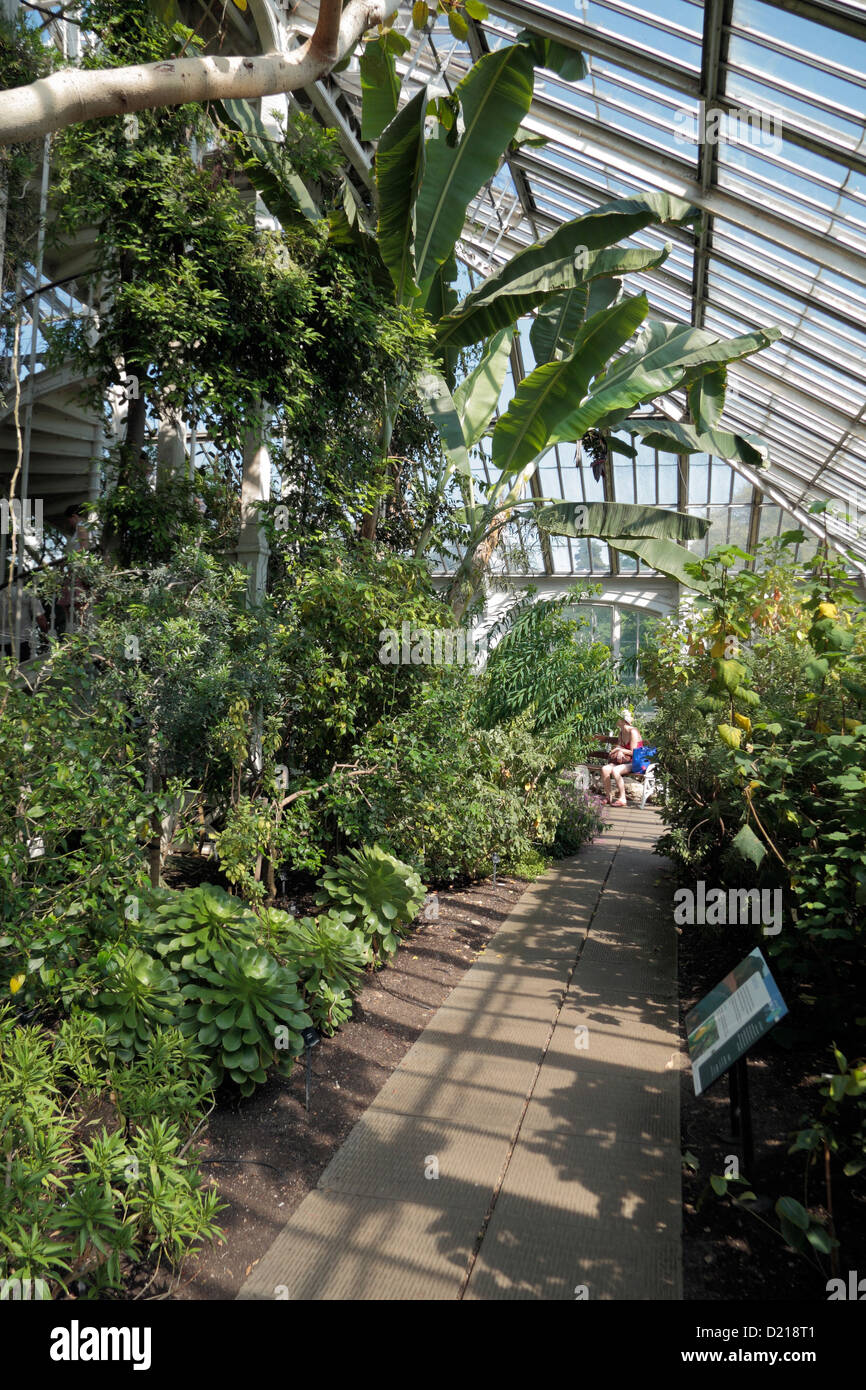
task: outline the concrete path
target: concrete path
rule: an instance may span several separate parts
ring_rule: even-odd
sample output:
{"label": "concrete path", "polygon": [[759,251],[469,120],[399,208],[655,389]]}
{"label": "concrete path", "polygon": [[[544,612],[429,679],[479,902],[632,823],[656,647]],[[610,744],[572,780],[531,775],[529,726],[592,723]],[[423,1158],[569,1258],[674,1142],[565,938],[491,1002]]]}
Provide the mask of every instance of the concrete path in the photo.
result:
{"label": "concrete path", "polygon": [[661,827],[655,811],[613,808],[614,825],[601,841],[556,866],[535,883],[423,1032],[243,1286],[240,1299],[543,1299],[681,1299],[679,1102],[675,932],[663,861],[650,852]]}

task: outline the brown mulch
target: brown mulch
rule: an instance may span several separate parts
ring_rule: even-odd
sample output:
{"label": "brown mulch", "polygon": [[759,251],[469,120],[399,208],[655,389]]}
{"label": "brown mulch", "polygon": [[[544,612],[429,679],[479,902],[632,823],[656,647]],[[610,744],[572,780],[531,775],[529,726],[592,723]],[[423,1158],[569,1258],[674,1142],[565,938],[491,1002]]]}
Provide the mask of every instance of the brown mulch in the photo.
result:
{"label": "brown mulch", "polygon": [[[353,1016],[332,1039],[324,1039],[312,1051],[312,1092],[309,1116],[305,1112],[305,1071],[301,1060],[289,1079],[273,1077],[245,1101],[224,1087],[200,1145],[206,1183],[216,1184],[226,1208],[218,1217],[225,1238],[186,1262],[178,1283],[158,1277],[144,1288],[153,1271],[138,1270],[126,1297],[204,1299],[233,1299],[255,1264],[308,1193],[314,1189],[323,1170],[431,1018],[504,921],[527,886],[524,880],[500,877],[495,887],[490,879],[461,891],[439,892],[439,921],[422,923],[407,938],[388,967],[371,975],[356,999]],[[298,910],[297,895],[293,903],[278,901],[277,906]]]}
{"label": "brown mulch", "polygon": [[[684,1221],[684,1298],[697,1300],[784,1301],[827,1300],[826,1282],[832,1276],[827,1256],[812,1261],[793,1251],[781,1239],[773,1206],[779,1197],[787,1195],[804,1204],[816,1220],[827,1221],[823,1163],[811,1167],[805,1196],[806,1154],[788,1154],[793,1132],[802,1127],[803,1115],[817,1116],[823,1103],[819,1092],[820,1074],[833,1066],[831,1055],[804,1037],[785,1050],[770,1033],[749,1052],[748,1068],[755,1155],[753,1172],[742,1170],[759,1199],[755,1215],[708,1191],[710,1174],[724,1175],[726,1155],[742,1156],[737,1141],[731,1137],[728,1079],[720,1078],[709,1091],[696,1098],[690,1069],[683,1072],[681,1096],[682,1150],[699,1160],[697,1173],[683,1167]],[[755,944],[731,928],[716,936],[699,927],[683,927],[679,938],[680,1028],[687,1013]],[[861,1179],[846,1179],[834,1165],[832,1196],[841,1270],[866,1268],[866,1196]],[[791,1016],[797,1022],[796,1001],[788,998]],[[764,950],[772,971],[774,962]]]}

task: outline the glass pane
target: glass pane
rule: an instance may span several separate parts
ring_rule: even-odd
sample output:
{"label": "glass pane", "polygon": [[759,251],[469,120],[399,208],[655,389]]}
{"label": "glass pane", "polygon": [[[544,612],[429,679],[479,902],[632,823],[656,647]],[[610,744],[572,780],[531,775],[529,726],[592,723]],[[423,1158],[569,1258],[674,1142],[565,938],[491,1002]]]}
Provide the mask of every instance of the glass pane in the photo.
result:
{"label": "glass pane", "polygon": [[632,610],[622,608],[620,612],[620,638],[619,655],[623,658],[633,657],[637,653],[639,637],[639,618],[637,613]]}
{"label": "glass pane", "polygon": [[616,461],[613,465],[614,493],[616,502],[631,504],[635,503],[634,488],[634,479],[631,461],[623,462]]}
{"label": "glass pane", "polygon": [[688,496],[690,504],[697,504],[706,503],[708,498],[709,463],[707,455],[702,454],[694,454],[689,461],[689,489]]}
{"label": "glass pane", "polygon": [[656,469],[654,464],[647,466],[642,464],[636,467],[637,483],[637,503],[645,505],[655,505],[657,501],[657,490]]}

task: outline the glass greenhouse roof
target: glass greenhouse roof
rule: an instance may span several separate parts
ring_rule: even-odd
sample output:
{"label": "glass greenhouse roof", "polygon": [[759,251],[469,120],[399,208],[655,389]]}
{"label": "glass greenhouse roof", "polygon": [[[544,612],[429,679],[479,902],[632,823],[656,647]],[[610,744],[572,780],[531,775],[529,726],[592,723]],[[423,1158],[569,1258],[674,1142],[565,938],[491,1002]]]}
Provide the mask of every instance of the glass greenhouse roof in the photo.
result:
{"label": "glass greenhouse roof", "polygon": [[[569,83],[547,71],[539,74],[525,132],[545,139],[544,145],[520,145],[470,207],[459,251],[470,284],[563,222],[605,201],[653,188],[687,198],[705,213],[696,230],[645,230],[629,244],[648,247],[674,243],[665,265],[628,278],[629,286],[646,290],[654,314],[729,335],[778,325],[783,336],[753,359],[731,365],[723,427],[761,434],[769,447],[769,466],[758,474],[743,464],[657,453],[639,444],[635,461],[613,460],[600,484],[579,462],[574,446],[558,446],[543,459],[533,488],[540,495],[579,500],[641,501],[691,509],[711,518],[710,544],[726,539],[745,546],[795,525],[855,551],[866,571],[866,4],[853,0],[654,0],[651,8],[622,0],[488,1],[489,19],[471,22],[465,42],[454,38],[443,15],[423,34],[412,28],[410,0],[403,0],[396,24],[412,45],[398,65],[405,101],[424,83],[447,95],[481,54],[513,41],[523,27],[537,30],[583,52],[589,71],[583,82]],[[601,544],[557,539],[525,556],[529,569],[556,574],[635,572],[636,564]],[[356,62],[324,84],[335,123],[358,136],[361,78]],[[698,141],[700,107],[725,114],[718,143]],[[519,375],[533,366],[526,320],[511,368]],[[302,0],[290,22],[311,31],[317,7]],[[685,413],[684,394],[674,392],[661,408],[676,419]],[[823,517],[809,513],[813,502],[838,499]],[[366,161],[371,153],[349,138],[344,146]],[[480,449],[475,464],[479,478],[487,477],[487,460]]]}

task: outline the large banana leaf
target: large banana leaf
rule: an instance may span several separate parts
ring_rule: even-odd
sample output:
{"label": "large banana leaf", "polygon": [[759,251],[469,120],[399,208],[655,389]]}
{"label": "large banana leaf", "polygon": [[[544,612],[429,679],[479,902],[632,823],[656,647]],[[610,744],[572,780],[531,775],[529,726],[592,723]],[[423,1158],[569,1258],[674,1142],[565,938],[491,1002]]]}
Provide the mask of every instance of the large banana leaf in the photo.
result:
{"label": "large banana leaf", "polygon": [[[658,266],[668,257],[671,248],[669,243],[661,250],[609,248],[587,254],[583,283],[578,283],[571,289],[558,293],[538,311],[530,331],[530,338],[537,366],[565,355],[570,351],[576,334],[586,314],[591,315],[607,305],[618,291],[619,283],[610,278]],[[592,300],[589,289],[589,283],[605,287]]]}
{"label": "large banana leaf", "polygon": [[427,293],[426,306],[427,313],[434,323],[453,309],[457,302],[458,296],[454,286],[458,273],[456,255],[452,252],[436,270]]}
{"label": "large banana leaf", "polygon": [[574,255],[570,253],[554,261],[528,267],[525,275],[503,282],[493,275],[437,323],[437,341],[442,348],[458,349],[482,340],[516,322],[519,318],[555,295],[582,284],[585,278],[582,272],[575,270]]}
{"label": "large banana leaf", "polygon": [[277,142],[261,120],[252,103],[242,100],[227,100],[213,104],[217,112],[225,121],[242,135],[250,157],[243,162],[245,171],[270,212],[284,227],[303,220],[317,222],[322,215],[304,182],[281,157],[281,143]]}
{"label": "large banana leaf", "polygon": [[426,88],[422,88],[401,110],[382,133],[377,149],[375,167],[379,211],[378,240],[380,253],[393,277],[398,304],[407,302],[419,294],[415,279],[413,207],[423,173],[425,153],[424,130],[426,106]]}
{"label": "large banana leaf", "polygon": [[652,568],[684,585],[699,591],[706,589],[706,584],[689,573],[687,566],[695,564],[698,558],[683,547],[665,539],[635,538],[624,541],[609,538],[607,542],[612,548],[641,560]]}
{"label": "large banana leaf", "polygon": [[361,139],[369,141],[376,140],[394,117],[397,111],[400,88],[400,80],[396,72],[395,56],[389,43],[383,38],[376,38],[365,44],[360,60],[360,75],[362,98]]}
{"label": "large banana leaf", "polygon": [[650,421],[635,419],[624,423],[623,428],[640,435],[650,447],[678,454],[707,453],[722,459],[736,460],[754,468],[766,467],[768,452],[767,447],[760,437],[752,434],[742,435],[719,429],[711,429],[701,432],[693,425],[669,421]]}
{"label": "large banana leaf", "polygon": [[586,315],[590,286],[585,282],[579,282],[571,288],[556,294],[539,309],[530,328],[530,341],[537,366],[562,357],[571,346]]}
{"label": "large banana leaf", "polygon": [[534,519],[539,530],[547,534],[581,538],[599,538],[615,549],[640,559],[661,573],[697,589],[705,587],[688,573],[685,567],[696,559],[681,542],[703,538],[710,525],[709,520],[689,514],[633,504],[601,503],[584,504],[565,502],[535,508]]}
{"label": "large banana leaf", "polygon": [[708,331],[665,321],[650,321],[633,347],[613,362],[606,373],[594,380],[591,394],[558,423],[549,440],[550,444],[579,439],[590,428],[616,428],[635,405],[653,399],[678,386],[689,376],[694,379],[704,371],[748,355],[766,346],[779,335],[779,330],[757,331],[730,339],[722,339]]}
{"label": "large banana leaf", "polygon": [[[652,223],[680,225],[693,219],[697,211],[685,201],[662,194],[647,193],[638,198],[617,200],[567,222],[544,240],[516,254],[507,264],[486,279],[450,313],[438,322],[437,341],[459,348],[488,337],[558,293],[594,276],[616,275],[615,262],[594,261],[590,253],[610,247]],[[618,247],[614,255],[624,254]]]}
{"label": "large banana leaf", "polygon": [[449,133],[441,128],[427,146],[426,166],[415,207],[416,221],[416,261],[419,281],[425,296],[437,268],[448,258],[461,233],[470,201],[496,172],[503,151],[529,109],[533,88],[533,63],[531,50],[522,45],[507,46],[482,57],[456,87],[453,96],[460,102],[464,127],[462,135],[454,145],[449,140]]}
{"label": "large banana leaf", "polygon": [[780,330],[756,331],[725,340],[710,331],[667,321],[650,321],[632,349],[613,363],[599,384],[608,387],[629,379],[636,369],[647,373],[675,371],[685,374],[695,369],[730,363],[766,347],[780,336]]}
{"label": "large banana leaf", "polygon": [[569,357],[537,367],[521,382],[507,411],[497,422],[493,432],[492,462],[505,476],[517,472],[545,449],[561,420],[570,414],[574,401],[582,399],[591,381],[615,352],[630,338],[649,310],[645,294],[625,299],[595,315],[583,325],[576,337],[573,351]]}
{"label": "large banana leaf", "polygon": [[432,369],[419,373],[418,388],[424,409],[437,429],[447,458],[447,467],[439,485],[443,488],[451,474],[456,472],[466,478],[471,474],[469,458],[459,413],[446,382],[440,373]]}
{"label": "large banana leaf", "polygon": [[707,372],[691,384],[688,390],[688,398],[692,421],[699,432],[713,429],[717,424],[723,412],[727,385],[727,367],[723,365]]}
{"label": "large banana leaf", "polygon": [[677,542],[702,539],[711,525],[708,519],[686,513],[637,504],[557,502],[536,507],[532,517],[539,529],[549,534],[576,537],[590,536],[607,540],[655,539]]}
{"label": "large banana leaf", "polygon": [[582,81],[587,75],[586,63],[581,53],[575,49],[568,48],[564,44],[528,30],[523,30],[517,37],[517,42],[526,43],[532,50],[536,65],[554,72],[564,80],[570,82]]}
{"label": "large banana leaf", "polygon": [[491,340],[481,360],[473,371],[462,381],[453,394],[454,403],[460,416],[466,446],[471,447],[479,440],[489,425],[500,398],[509,359],[514,330],[510,327],[502,330]]}

